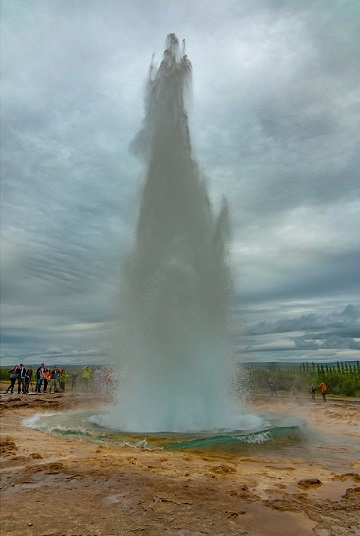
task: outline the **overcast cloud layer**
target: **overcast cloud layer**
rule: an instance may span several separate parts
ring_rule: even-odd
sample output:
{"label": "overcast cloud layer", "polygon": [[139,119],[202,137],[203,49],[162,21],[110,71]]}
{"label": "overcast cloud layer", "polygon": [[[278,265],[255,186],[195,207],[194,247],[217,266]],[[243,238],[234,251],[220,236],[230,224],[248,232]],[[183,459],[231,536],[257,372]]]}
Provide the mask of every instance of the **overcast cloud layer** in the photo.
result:
{"label": "overcast cloud layer", "polygon": [[2,246],[2,363],[85,363],[105,359],[101,343],[103,328],[110,317],[122,263],[132,245],[142,180],[142,165],[127,150],[142,123],[145,80],[153,51],[158,62],[161,58],[167,33],[173,32],[186,41],[186,51],[193,65],[192,104],[189,111],[194,154],[207,177],[210,196],[216,208],[225,194],[229,202],[232,221],[232,264],[237,294],[234,309],[234,337],[239,359],[260,361],[326,361],[360,359],[360,4],[357,0],[339,1],[223,0],[219,1],[107,0],[1,0],[2,106],[1,192]]}

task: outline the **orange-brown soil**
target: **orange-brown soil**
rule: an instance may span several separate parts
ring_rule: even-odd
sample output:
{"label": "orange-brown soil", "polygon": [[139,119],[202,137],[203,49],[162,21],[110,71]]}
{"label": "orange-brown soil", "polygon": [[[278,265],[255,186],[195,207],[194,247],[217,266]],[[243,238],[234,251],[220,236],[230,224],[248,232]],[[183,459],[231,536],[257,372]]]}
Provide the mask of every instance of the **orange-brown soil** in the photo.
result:
{"label": "orange-brown soil", "polygon": [[102,445],[89,441],[49,435],[22,425],[23,419],[37,412],[60,410],[95,405],[95,398],[80,394],[65,393],[49,395],[2,395],[1,458],[1,502],[2,534],[12,535],[61,536],[175,535],[186,536],[204,535],[301,536],[335,536],[360,535],[360,453],[357,460],[353,452],[347,462],[347,438],[360,447],[359,400],[330,400],[325,404],[319,401],[261,398],[250,403],[254,411],[266,410],[304,417],[318,432],[326,434],[328,440],[311,451],[288,451],[284,454],[258,449],[254,455],[221,455],[180,451],[159,451]]}

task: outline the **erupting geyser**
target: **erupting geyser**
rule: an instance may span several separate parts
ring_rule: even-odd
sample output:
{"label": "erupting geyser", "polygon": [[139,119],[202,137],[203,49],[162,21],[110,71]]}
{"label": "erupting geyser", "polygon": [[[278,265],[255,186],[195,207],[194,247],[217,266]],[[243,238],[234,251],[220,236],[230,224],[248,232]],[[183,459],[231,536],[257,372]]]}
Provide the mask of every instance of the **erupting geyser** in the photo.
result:
{"label": "erupting geyser", "polygon": [[229,232],[227,208],[225,201],[218,217],[214,217],[206,189],[205,181],[192,155],[187,114],[184,101],[191,77],[191,64],[174,34],[169,34],[163,60],[158,69],[152,64],[150,69],[145,100],[146,110],[143,127],[134,140],[132,148],[145,159],[147,168],[136,232],[136,243],[124,271],[121,290],[119,323],[113,350],[115,366],[119,373],[111,419],[111,426],[125,431],[140,432],[178,432],[222,429],[238,425],[232,408],[230,386],[232,359],[227,344],[227,325],[232,286],[227,260]]}

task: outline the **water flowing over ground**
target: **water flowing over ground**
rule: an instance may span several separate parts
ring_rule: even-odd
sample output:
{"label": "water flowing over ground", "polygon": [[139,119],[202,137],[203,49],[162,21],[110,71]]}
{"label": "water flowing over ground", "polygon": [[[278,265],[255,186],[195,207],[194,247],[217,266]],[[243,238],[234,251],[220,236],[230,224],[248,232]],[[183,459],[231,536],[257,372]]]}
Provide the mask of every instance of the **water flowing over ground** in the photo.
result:
{"label": "water flowing over ground", "polygon": [[192,154],[185,102],[191,79],[191,64],[173,33],[167,37],[167,47],[159,68],[151,64],[147,85],[145,103],[145,116],[142,127],[132,143],[132,150],[145,160],[146,176],[137,224],[135,245],[123,272],[119,301],[119,317],[113,342],[113,366],[119,373],[111,421],[106,424],[122,430],[146,432],[204,430],[220,428],[239,428],[239,423],[231,406],[230,384],[232,360],[227,344],[227,324],[232,292],[232,284],[228,262],[228,246],[229,236],[228,213],[225,200],[218,216],[214,216],[207,192],[204,178]]}

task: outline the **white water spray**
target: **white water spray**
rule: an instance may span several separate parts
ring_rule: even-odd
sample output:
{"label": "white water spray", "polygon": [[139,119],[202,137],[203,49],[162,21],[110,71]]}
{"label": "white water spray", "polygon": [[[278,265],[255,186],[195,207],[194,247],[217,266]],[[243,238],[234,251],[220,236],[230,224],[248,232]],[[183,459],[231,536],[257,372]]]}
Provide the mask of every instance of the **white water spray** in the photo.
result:
{"label": "white water spray", "polygon": [[191,77],[191,64],[174,34],[169,34],[163,60],[158,69],[152,64],[150,69],[145,102],[146,110],[143,126],[131,146],[135,152],[145,158],[147,170],[138,220],[134,250],[127,262],[122,281],[119,322],[114,344],[114,365],[119,372],[119,379],[114,395],[114,408],[111,415],[111,426],[125,431],[140,432],[180,432],[234,427],[234,413],[231,409],[230,380],[232,372],[232,358],[227,346],[227,326],[232,284],[227,261],[229,233],[227,206],[225,200],[218,218],[214,217],[207,193],[204,179],[192,155],[187,116],[184,100]]}

